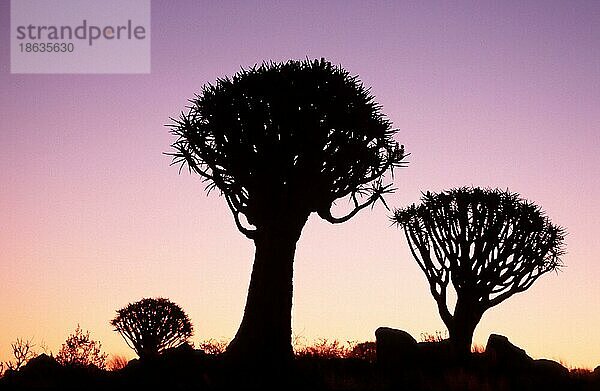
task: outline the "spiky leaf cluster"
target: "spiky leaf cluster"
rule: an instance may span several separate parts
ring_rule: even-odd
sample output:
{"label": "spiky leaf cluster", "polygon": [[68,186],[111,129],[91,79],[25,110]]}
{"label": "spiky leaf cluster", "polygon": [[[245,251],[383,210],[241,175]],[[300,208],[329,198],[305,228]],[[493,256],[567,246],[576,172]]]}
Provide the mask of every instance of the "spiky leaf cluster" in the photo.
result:
{"label": "spiky leaf cluster", "polygon": [[542,274],[559,269],[562,265],[561,257],[564,253],[564,229],[551,223],[538,206],[520,198],[518,194],[500,190],[462,187],[438,193],[427,193],[423,195],[421,204],[397,210],[392,219],[403,228],[413,255],[429,281],[432,294],[437,301],[446,302],[446,287],[450,281],[459,296],[465,292],[475,297],[483,310],[496,305],[514,294],[528,289]]}
{"label": "spiky leaf cluster", "polygon": [[[173,144],[173,163],[188,167],[208,181],[207,190],[218,188],[225,197],[241,232],[252,238],[254,229],[248,225],[258,227],[265,221],[292,210],[306,215],[316,211],[322,218],[335,223],[345,221],[390,190],[390,186],[382,184],[381,175],[403,164],[404,150],[393,138],[395,131],[368,90],[360,81],[345,70],[322,59],[279,63],[271,62],[240,71],[231,78],[218,79],[215,84],[207,84],[191,102],[188,112],[183,112],[170,126],[177,139]],[[332,216],[331,207],[335,200],[349,196],[355,208],[345,216],[338,218]],[[246,222],[239,218],[244,214]]]}

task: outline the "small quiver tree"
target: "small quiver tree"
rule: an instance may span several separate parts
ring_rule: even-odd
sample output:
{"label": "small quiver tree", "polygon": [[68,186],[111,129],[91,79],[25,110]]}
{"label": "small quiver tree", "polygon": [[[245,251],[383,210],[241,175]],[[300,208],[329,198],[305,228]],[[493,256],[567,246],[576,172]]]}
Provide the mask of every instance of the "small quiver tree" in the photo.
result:
{"label": "small quiver tree", "polygon": [[155,357],[166,349],[177,347],[187,342],[193,333],[193,327],[190,320],[181,307],[165,298],[144,298],[117,311],[117,316],[110,323],[142,360]]}
{"label": "small quiver tree", "polygon": [[[516,194],[496,189],[458,188],[436,194],[428,192],[422,196],[422,204],[396,210],[392,219],[403,229],[413,256],[426,276],[441,317],[448,329],[451,343],[458,356],[466,356],[470,351],[474,331],[484,312],[515,294],[526,290],[544,273],[558,270],[562,265],[561,257],[564,253],[563,243],[565,232],[563,228],[553,225],[537,205],[522,199]],[[452,313],[449,308],[447,290],[450,282],[456,293],[456,302]]]}
{"label": "small quiver tree", "polygon": [[86,367],[96,367],[100,369],[105,369],[107,354],[101,351],[102,346],[100,342],[91,339],[89,331],[84,332],[78,324],[75,332],[68,337],[61,347],[56,357],[57,362],[65,366]]}

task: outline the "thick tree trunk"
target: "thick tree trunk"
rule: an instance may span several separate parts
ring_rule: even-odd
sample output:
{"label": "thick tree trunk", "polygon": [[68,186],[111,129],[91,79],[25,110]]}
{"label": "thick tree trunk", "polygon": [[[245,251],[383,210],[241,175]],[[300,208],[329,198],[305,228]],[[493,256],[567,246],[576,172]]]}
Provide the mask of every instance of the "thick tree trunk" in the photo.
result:
{"label": "thick tree trunk", "polygon": [[448,325],[450,341],[454,351],[458,358],[465,358],[470,355],[474,331],[481,318],[483,313],[479,308],[479,307],[468,302],[459,299],[456,304],[452,324]]}
{"label": "thick tree trunk", "polygon": [[261,227],[255,239],[255,256],[243,319],[236,335],[227,349],[226,358],[236,365],[269,367],[286,365],[292,362],[293,356],[291,340],[291,318],[293,287],[293,264],[296,245],[307,218],[295,224],[287,224],[275,223],[268,227]]}

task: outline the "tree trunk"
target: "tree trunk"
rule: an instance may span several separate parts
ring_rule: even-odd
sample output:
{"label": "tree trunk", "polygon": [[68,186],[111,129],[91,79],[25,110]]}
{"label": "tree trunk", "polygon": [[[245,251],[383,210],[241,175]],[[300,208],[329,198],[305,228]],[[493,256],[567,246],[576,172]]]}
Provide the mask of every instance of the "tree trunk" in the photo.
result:
{"label": "tree trunk", "polygon": [[276,223],[258,230],[255,240],[255,256],[243,319],[235,337],[227,348],[226,358],[235,365],[270,367],[290,364],[294,356],[291,341],[291,318],[293,287],[293,264],[296,245],[307,217],[295,224]]}
{"label": "tree trunk", "polygon": [[465,358],[470,355],[474,331],[482,316],[483,312],[475,305],[459,298],[457,301],[453,317],[453,321],[451,325],[448,325],[449,329],[449,336],[454,352],[459,359]]}

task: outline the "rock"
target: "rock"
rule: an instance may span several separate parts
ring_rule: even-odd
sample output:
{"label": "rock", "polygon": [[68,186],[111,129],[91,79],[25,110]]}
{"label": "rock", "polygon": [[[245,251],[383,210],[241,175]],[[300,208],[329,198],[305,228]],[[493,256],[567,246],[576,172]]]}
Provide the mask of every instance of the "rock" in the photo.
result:
{"label": "rock", "polygon": [[408,333],[402,330],[394,329],[386,327],[380,327],[375,331],[376,341],[376,358],[378,366],[387,367],[415,365],[418,354],[418,348],[417,341]]}
{"label": "rock", "polygon": [[486,347],[485,355],[492,364],[501,367],[516,369],[525,369],[530,368],[533,364],[533,359],[522,349],[510,343],[507,337],[495,334],[491,334],[488,340]]}
{"label": "rock", "polygon": [[36,357],[32,358],[19,372],[25,377],[32,378],[41,378],[54,377],[63,371],[63,367],[57,362],[55,358],[42,353]]}
{"label": "rock", "polygon": [[555,361],[546,359],[538,359],[534,361],[534,367],[536,372],[545,377],[565,377],[569,375],[569,370],[559,363]]}
{"label": "rock", "polygon": [[32,359],[17,371],[12,371],[12,373],[5,373],[4,379],[15,389],[59,389],[58,384],[65,384],[66,369],[61,365],[52,357],[45,354],[41,354]]}

